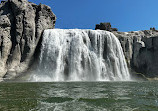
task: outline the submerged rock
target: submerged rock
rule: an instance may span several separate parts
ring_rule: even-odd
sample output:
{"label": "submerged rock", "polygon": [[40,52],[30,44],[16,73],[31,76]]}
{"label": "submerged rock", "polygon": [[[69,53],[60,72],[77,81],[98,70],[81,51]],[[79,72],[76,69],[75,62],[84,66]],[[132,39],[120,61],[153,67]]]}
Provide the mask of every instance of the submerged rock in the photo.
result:
{"label": "submerged rock", "polygon": [[39,43],[43,30],[51,28],[54,28],[56,17],[48,6],[42,4],[38,5],[31,3],[26,0],[10,0],[6,1],[2,1],[0,5],[0,78],[10,78],[14,77],[18,74],[27,70],[29,66],[32,62],[33,56],[35,54],[35,50],[37,46]]}

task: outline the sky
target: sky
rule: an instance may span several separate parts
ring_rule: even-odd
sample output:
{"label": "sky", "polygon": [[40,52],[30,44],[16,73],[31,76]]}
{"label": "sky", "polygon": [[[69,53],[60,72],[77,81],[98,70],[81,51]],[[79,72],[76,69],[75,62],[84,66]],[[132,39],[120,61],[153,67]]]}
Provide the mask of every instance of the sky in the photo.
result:
{"label": "sky", "polygon": [[117,27],[119,31],[128,31],[147,30],[151,28],[149,27],[154,27],[158,29],[158,0],[30,0],[28,1],[33,2],[37,4],[41,3],[50,6],[57,18],[56,24],[55,28],[70,29],[76,28],[83,29],[95,29],[95,25],[100,23],[101,22],[109,22],[111,23],[113,28]]}

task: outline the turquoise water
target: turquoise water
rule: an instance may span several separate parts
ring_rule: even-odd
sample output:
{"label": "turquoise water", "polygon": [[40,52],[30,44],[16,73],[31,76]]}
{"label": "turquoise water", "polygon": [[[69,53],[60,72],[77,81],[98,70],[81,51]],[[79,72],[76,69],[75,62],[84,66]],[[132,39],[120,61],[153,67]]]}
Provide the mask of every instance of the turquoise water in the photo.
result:
{"label": "turquoise water", "polygon": [[0,111],[158,111],[158,82],[78,82],[56,83],[14,83],[11,82],[7,83],[0,83]]}

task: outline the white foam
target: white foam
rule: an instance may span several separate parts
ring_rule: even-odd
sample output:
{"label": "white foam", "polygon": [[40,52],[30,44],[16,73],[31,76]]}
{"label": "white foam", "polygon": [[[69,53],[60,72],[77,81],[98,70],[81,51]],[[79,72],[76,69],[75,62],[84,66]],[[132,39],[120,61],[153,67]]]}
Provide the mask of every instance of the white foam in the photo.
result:
{"label": "white foam", "polygon": [[53,81],[111,81],[109,80],[118,81],[126,81],[130,80],[130,76],[125,59],[120,43],[116,36],[110,32],[98,30],[92,30],[70,29],[50,29],[44,31],[42,46],[40,57],[40,65],[39,63],[37,74],[33,75],[31,79],[34,81],[48,81],[46,80]]}

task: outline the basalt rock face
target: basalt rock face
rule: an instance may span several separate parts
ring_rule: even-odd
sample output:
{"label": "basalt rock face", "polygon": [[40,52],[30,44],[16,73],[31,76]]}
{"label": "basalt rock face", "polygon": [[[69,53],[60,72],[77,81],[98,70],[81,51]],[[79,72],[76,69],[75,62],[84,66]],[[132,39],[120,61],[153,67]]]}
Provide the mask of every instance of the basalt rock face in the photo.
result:
{"label": "basalt rock face", "polygon": [[106,24],[106,22],[104,23],[96,24],[95,30],[99,30],[97,29],[102,30],[104,30],[112,32],[113,31],[118,31],[118,29],[116,28],[112,28],[111,23],[107,22]]}
{"label": "basalt rock face", "polygon": [[151,29],[151,30],[140,31],[130,32],[113,32],[119,39],[121,43],[129,68],[131,68],[131,70],[137,73],[140,73],[146,76],[147,77],[152,77],[150,78],[157,77],[158,77],[158,31],[154,29],[155,30]]}
{"label": "basalt rock face", "polygon": [[12,78],[16,76],[20,73],[24,72],[28,69],[30,64],[32,63],[36,48],[39,43],[43,30],[51,28],[51,29],[54,28],[56,17],[48,6],[40,4],[41,5],[37,5],[33,3],[31,3],[26,0],[9,0],[7,1],[2,1],[0,5],[0,78]]}

